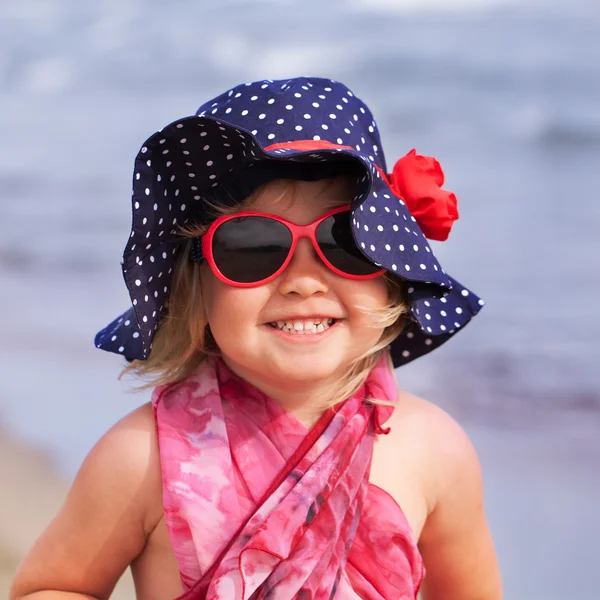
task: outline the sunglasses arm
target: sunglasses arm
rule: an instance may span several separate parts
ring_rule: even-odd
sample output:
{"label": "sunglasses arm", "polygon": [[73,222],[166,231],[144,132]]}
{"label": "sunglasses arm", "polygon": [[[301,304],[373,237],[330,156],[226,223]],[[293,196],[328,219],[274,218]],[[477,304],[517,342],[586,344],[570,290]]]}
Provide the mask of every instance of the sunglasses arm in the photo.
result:
{"label": "sunglasses arm", "polygon": [[194,262],[198,263],[202,263],[204,259],[202,249],[201,237],[193,237],[192,242],[190,253],[190,259]]}

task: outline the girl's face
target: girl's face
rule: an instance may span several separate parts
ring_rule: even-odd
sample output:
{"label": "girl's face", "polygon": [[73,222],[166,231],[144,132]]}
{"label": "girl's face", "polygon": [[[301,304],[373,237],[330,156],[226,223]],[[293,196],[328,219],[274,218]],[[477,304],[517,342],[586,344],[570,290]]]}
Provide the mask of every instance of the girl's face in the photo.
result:
{"label": "girl's face", "polygon": [[[308,238],[301,238],[288,266],[281,275],[269,283],[254,288],[237,288],[222,282],[213,274],[206,262],[200,267],[205,312],[213,336],[225,361],[233,371],[260,389],[300,391],[304,388],[324,385],[340,376],[340,370],[375,344],[383,333],[383,328],[376,327],[370,316],[370,311],[386,306],[389,302],[387,287],[382,277],[366,280],[350,280],[334,273],[320,260]],[[297,181],[293,187],[281,180],[272,182],[263,187],[259,203],[246,204],[244,208],[277,215],[300,225],[306,225],[334,207],[350,204],[355,180],[341,177],[313,182]],[[282,322],[311,332],[295,334],[278,327]],[[332,318],[334,323],[326,328]]]}

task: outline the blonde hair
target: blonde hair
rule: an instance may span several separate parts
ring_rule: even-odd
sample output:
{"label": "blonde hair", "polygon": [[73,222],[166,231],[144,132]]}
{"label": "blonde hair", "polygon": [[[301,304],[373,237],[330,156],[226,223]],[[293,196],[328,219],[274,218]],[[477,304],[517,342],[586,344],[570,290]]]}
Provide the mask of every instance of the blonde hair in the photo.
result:
{"label": "blonde hair", "polygon": [[[146,389],[159,385],[173,384],[187,379],[209,356],[220,356],[220,351],[210,331],[204,310],[199,265],[189,259],[192,245],[192,238],[202,236],[208,225],[192,225],[181,229],[183,247],[174,267],[167,311],[155,335],[149,357],[146,361],[135,360],[123,370],[121,374],[130,373],[148,381],[137,388]],[[389,303],[375,312],[369,309],[373,327],[385,329],[375,346],[354,360],[340,376],[323,409],[349,398],[363,384],[369,373],[382,356],[386,355],[390,369],[392,365],[388,346],[403,330],[408,309],[400,279],[386,272],[383,276],[388,289]],[[264,197],[265,188],[272,183],[260,187],[243,201],[235,206],[225,206],[214,199],[206,198],[204,202],[207,209],[215,217],[225,214],[232,214],[250,206],[259,208]],[[278,180],[282,188],[280,195],[268,202],[281,202],[289,192],[293,203],[297,184],[296,180]]]}

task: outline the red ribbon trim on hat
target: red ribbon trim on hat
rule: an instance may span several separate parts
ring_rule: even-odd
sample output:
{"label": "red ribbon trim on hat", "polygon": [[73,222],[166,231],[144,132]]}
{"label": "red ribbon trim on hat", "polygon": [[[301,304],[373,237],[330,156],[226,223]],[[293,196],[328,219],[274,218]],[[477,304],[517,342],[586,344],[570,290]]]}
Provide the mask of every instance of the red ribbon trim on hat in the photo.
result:
{"label": "red ribbon trim on hat", "polygon": [[457,199],[454,193],[441,188],[444,182],[444,174],[438,161],[434,158],[417,154],[415,148],[406,155],[398,160],[394,166],[392,173],[387,175],[376,165],[377,169],[395,195],[403,200],[412,215],[416,220],[424,235],[429,239],[443,241],[447,239],[453,224],[459,217],[457,206]]}
{"label": "red ribbon trim on hat", "polygon": [[291,149],[305,151],[336,148],[347,149],[355,151],[355,148],[350,146],[338,145],[325,140],[297,140],[293,141],[277,143],[270,145],[264,148],[265,151],[270,151],[278,149]]}
{"label": "red ribbon trim on hat", "polygon": [[[428,239],[443,241],[447,239],[453,224],[459,217],[457,206],[457,199],[454,193],[443,189],[444,175],[439,163],[435,158],[417,154],[415,148],[395,163],[392,174],[385,174],[381,168],[375,164],[378,171],[393,193],[404,201],[408,209],[417,222],[423,233]],[[335,144],[326,140],[295,140],[287,142],[276,143],[266,147],[264,151],[272,151],[278,149],[291,149],[305,151],[339,148],[355,151],[354,147]]]}

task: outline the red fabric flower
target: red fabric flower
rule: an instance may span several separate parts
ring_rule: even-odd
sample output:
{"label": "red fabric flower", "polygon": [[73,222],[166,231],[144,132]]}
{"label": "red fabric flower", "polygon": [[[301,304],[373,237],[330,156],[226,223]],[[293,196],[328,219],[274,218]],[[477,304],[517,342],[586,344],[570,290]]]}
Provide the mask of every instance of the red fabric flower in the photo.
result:
{"label": "red fabric flower", "polygon": [[413,215],[425,236],[430,239],[440,241],[446,241],[454,221],[458,219],[457,200],[454,193],[441,189],[444,182],[444,175],[439,163],[434,157],[418,155],[414,149],[398,160],[394,166],[392,173],[387,175],[386,179],[395,195],[404,200],[409,211]]}

